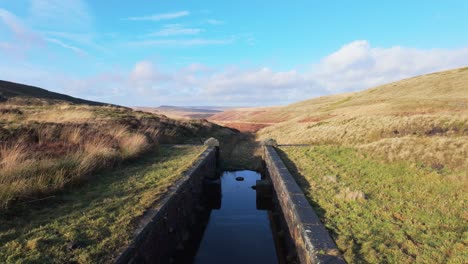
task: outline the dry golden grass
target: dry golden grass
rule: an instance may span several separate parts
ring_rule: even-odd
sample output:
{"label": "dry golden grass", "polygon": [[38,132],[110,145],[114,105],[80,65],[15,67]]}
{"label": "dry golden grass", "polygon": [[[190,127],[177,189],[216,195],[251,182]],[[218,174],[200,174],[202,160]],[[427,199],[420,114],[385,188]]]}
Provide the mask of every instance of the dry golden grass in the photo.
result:
{"label": "dry golden grass", "polygon": [[202,142],[198,137],[207,138],[213,136],[221,138],[230,136],[234,132],[203,121],[177,121],[152,114],[135,111],[129,109],[109,106],[96,106],[48,103],[31,105],[15,104],[15,100],[0,104],[0,209],[9,207],[15,202],[24,202],[42,198],[62,189],[66,186],[83,181],[102,168],[111,167],[126,160],[137,158],[158,145],[161,140],[163,143]]}
{"label": "dry golden grass", "polygon": [[[96,134],[91,138],[82,128],[74,127],[67,127],[58,133],[54,129],[47,128],[40,130],[38,140],[39,147],[35,152],[30,143],[5,143],[0,148],[0,194],[0,207],[6,207],[15,199],[27,199],[42,194],[58,190],[62,188],[69,183],[78,181],[100,168],[109,167],[115,163],[126,159],[136,157],[150,148],[149,142],[143,134],[130,132],[124,127],[108,128],[115,134]],[[47,154],[47,144],[51,144],[58,139],[62,141],[59,150],[54,149],[50,151],[63,151],[65,145],[75,146],[61,155],[53,156]]]}
{"label": "dry golden grass", "polygon": [[[468,71],[468,67],[413,78],[381,86],[360,92],[322,97],[286,106],[263,110],[261,116],[253,114],[258,123],[277,118],[278,114],[291,117],[286,121],[261,129],[257,134],[259,139],[274,138],[281,144],[297,144],[301,143],[318,144],[335,144],[356,147],[391,160],[409,160],[415,163],[438,168],[444,168],[468,171]],[[248,119],[241,115],[241,120]]]}
{"label": "dry golden grass", "polygon": [[28,116],[27,121],[54,122],[71,122],[80,123],[90,119],[93,117],[93,112],[89,110],[83,109],[78,110],[76,109],[61,109],[57,107],[56,109],[47,110],[45,111],[37,112]]}
{"label": "dry golden grass", "polygon": [[0,209],[9,207],[16,202],[26,202],[49,196],[65,187],[85,180],[101,169],[113,166],[127,160],[136,158],[156,147],[161,143],[199,143],[206,139],[213,136],[221,140],[229,138],[235,134],[233,131],[202,120],[184,121],[171,120],[166,117],[113,106],[93,106],[51,102],[27,104],[20,100],[11,100],[0,104]]}

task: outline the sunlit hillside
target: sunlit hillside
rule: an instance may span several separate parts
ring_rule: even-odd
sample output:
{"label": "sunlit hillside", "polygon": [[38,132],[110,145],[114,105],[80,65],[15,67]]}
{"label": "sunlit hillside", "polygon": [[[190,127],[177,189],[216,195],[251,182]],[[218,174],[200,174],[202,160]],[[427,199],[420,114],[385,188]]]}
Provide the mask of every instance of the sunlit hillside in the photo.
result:
{"label": "sunlit hillside", "polygon": [[211,136],[226,140],[237,132],[202,120],[177,121],[164,116],[132,110],[128,108],[87,101],[51,92],[40,88],[7,82],[0,82],[0,96],[3,100],[0,104],[0,210],[18,201],[37,200],[70,185],[82,182],[101,169],[115,166],[125,161],[139,157],[143,154],[153,150],[161,144],[188,143],[200,144]]}
{"label": "sunlit hillside", "polygon": [[314,144],[341,144],[358,147],[372,153],[382,155],[390,160],[405,159],[440,169],[447,167],[466,171],[468,167],[468,67],[453,70],[429,74],[384,85],[360,92],[321,97],[281,107],[252,109],[233,112],[225,112],[214,116],[211,120],[218,120],[234,122],[274,123],[258,132],[258,138],[274,138],[281,144],[309,143]]}

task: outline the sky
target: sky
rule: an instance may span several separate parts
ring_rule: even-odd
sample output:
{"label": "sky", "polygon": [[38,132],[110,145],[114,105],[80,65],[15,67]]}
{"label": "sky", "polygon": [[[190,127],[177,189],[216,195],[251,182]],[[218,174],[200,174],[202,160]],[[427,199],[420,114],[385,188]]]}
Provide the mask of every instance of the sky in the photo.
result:
{"label": "sky", "polygon": [[131,1],[87,0],[0,0],[0,79],[23,83],[82,98],[128,106],[152,106],[167,105],[190,106],[259,106],[282,105],[319,96],[361,90],[401,79],[437,71],[468,66],[468,1],[413,0],[375,1],[316,1],[312,0],[272,1],[251,0],[225,1],[214,0],[178,1],[136,0]]}

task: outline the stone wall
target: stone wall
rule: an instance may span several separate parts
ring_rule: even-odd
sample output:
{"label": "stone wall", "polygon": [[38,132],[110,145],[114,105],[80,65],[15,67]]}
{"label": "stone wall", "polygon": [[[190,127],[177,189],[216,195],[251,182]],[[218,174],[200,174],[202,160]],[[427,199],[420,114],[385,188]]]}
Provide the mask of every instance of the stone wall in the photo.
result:
{"label": "stone wall", "polygon": [[190,239],[190,235],[194,226],[196,226],[197,217],[195,212],[200,208],[203,190],[203,181],[208,178],[214,179],[217,175],[217,163],[218,147],[213,146],[207,148],[200,156],[193,166],[187,171],[183,177],[176,182],[158,205],[148,210],[143,217],[136,232],[135,237],[131,244],[117,257],[115,263],[170,263],[174,260],[175,254],[183,248],[186,241]]}
{"label": "stone wall", "polygon": [[272,182],[274,191],[274,199],[278,206],[277,210],[281,216],[281,228],[287,232],[285,239],[288,245],[284,245],[287,252],[289,262],[294,262],[293,259],[298,259],[300,263],[345,263],[335,243],[311,206],[300,188],[286,167],[273,146],[263,145],[266,171]]}

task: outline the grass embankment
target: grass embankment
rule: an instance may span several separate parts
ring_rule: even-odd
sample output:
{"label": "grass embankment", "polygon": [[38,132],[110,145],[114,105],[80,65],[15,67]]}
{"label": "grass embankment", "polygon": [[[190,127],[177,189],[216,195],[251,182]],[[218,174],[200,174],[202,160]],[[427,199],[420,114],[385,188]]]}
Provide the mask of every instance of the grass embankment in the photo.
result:
{"label": "grass embankment", "polygon": [[461,178],[449,176],[459,174],[455,171],[441,170],[418,166],[402,161],[388,162],[364,153],[360,150],[339,146],[322,145],[313,147],[281,147],[281,156],[305,192],[308,198],[333,236],[348,262],[355,263],[466,263],[468,256],[468,231],[465,224],[468,219],[466,208],[468,188],[467,182]]}
{"label": "grass embankment", "polygon": [[121,107],[77,105],[62,102],[34,100],[35,104],[29,104],[31,99],[16,98],[0,104],[0,210],[11,207],[18,202],[36,200],[51,195],[69,185],[79,183],[91,177],[93,173],[100,169],[112,167],[124,161],[136,158],[161,143],[200,143],[212,136],[222,139],[231,137],[235,132],[202,120],[179,121],[149,113],[140,112]]}
{"label": "grass embankment", "polygon": [[[258,131],[257,135],[259,139],[274,138],[280,144],[331,144],[359,148],[375,155],[381,156],[389,161],[410,160],[415,163],[423,163],[431,167],[442,169],[455,169],[468,171],[468,68],[461,68],[412,78],[353,93],[325,96],[292,104],[287,106],[227,111],[216,115],[210,118],[224,124],[234,123],[269,124],[271,125]],[[464,177],[468,176],[465,172]]]}
{"label": "grass embankment", "polygon": [[185,146],[183,147],[160,147],[157,152],[152,152],[144,157],[126,165],[113,170],[107,169],[80,186],[61,193],[44,201],[47,205],[34,203],[19,204],[7,212],[0,214],[0,263],[74,263],[109,263],[123,247],[129,243],[136,226],[137,221],[146,209],[157,201],[194,161],[205,147]]}

